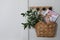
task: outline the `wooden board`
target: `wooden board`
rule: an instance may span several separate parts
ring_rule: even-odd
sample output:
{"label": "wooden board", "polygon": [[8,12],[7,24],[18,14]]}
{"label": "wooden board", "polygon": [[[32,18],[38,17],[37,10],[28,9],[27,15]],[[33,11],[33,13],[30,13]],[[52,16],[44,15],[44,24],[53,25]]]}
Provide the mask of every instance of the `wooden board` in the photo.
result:
{"label": "wooden board", "polygon": [[47,9],[52,10],[52,6],[33,6],[29,8],[35,8],[35,9],[39,8],[40,12],[45,10],[42,9]]}

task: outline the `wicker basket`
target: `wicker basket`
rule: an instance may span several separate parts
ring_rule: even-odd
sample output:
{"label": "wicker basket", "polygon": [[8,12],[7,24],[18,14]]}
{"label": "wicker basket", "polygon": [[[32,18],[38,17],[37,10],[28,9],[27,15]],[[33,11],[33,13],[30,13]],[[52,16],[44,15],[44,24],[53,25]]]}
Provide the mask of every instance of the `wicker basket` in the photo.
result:
{"label": "wicker basket", "polygon": [[46,22],[39,21],[41,22],[38,22],[35,26],[37,37],[55,37],[56,32],[56,28],[57,24],[56,22],[51,22],[48,24],[44,23]]}

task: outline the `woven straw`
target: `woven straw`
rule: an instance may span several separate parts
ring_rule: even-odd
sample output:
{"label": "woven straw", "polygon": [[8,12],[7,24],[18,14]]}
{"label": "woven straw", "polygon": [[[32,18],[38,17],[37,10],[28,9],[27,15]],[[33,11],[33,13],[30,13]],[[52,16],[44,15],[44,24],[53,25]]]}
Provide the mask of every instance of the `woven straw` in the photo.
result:
{"label": "woven straw", "polygon": [[39,22],[35,25],[36,33],[37,37],[55,37],[56,31],[56,24],[57,26],[56,22],[51,22],[48,24],[47,24],[44,22],[41,21]]}

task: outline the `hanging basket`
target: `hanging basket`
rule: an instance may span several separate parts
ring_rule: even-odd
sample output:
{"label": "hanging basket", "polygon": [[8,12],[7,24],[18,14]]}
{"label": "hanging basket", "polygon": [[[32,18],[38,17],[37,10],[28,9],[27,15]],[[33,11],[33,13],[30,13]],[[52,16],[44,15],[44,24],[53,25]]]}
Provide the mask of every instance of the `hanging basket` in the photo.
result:
{"label": "hanging basket", "polygon": [[45,22],[42,21],[38,22],[35,26],[35,28],[37,37],[55,37],[57,24],[56,22],[51,22],[47,24]]}

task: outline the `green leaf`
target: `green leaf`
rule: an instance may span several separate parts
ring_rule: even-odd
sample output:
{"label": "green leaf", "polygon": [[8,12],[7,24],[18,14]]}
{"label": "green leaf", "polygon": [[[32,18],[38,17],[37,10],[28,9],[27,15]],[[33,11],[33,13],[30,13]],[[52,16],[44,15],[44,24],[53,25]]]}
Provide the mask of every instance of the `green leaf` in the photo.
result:
{"label": "green leaf", "polygon": [[25,23],[21,23],[24,25],[24,29],[28,27],[26,26],[29,24]]}
{"label": "green leaf", "polygon": [[27,13],[31,13],[33,11],[31,9],[27,11]]}
{"label": "green leaf", "polygon": [[20,23],[23,25],[25,25],[25,23]]}
{"label": "green leaf", "polygon": [[20,14],[23,15],[24,18],[25,14],[23,13]]}
{"label": "green leaf", "polygon": [[27,11],[27,13],[30,13],[30,11]]}
{"label": "green leaf", "polygon": [[24,26],[24,31],[27,27],[28,26]]}
{"label": "green leaf", "polygon": [[31,29],[30,23],[28,26],[29,29]]}

